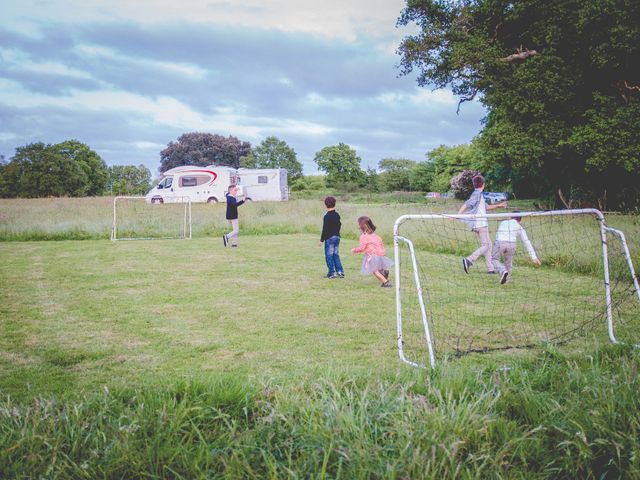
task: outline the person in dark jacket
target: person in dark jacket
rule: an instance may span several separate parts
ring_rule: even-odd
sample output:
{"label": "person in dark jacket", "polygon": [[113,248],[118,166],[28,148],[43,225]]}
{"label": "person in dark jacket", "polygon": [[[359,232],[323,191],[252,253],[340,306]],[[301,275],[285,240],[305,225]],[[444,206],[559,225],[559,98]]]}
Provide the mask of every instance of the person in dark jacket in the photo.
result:
{"label": "person in dark jacket", "polygon": [[229,185],[228,192],[226,195],[227,206],[226,213],[226,218],[232,226],[232,230],[230,233],[223,235],[223,241],[225,248],[230,240],[232,247],[237,247],[239,229],[238,210],[238,206],[244,204],[244,200],[239,201],[235,198],[238,190],[235,185]]}
{"label": "person in dark jacket", "polygon": [[323,219],[323,227],[320,240],[320,246],[324,241],[325,258],[328,269],[327,278],[344,278],[344,273],[339,254],[340,234],[341,225],[340,216],[335,210],[336,200],[333,196],[327,196],[324,200],[327,211]]}

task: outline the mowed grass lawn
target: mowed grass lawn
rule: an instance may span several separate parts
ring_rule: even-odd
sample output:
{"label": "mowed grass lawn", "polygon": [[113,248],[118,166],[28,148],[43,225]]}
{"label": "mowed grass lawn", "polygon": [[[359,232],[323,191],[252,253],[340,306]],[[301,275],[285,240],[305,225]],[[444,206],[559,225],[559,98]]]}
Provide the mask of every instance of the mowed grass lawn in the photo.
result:
{"label": "mowed grass lawn", "polygon": [[[109,202],[104,199],[0,202],[0,226],[5,240],[87,238],[83,240],[0,242],[0,478],[228,478],[232,479],[295,478],[412,478],[640,478],[640,354],[637,348],[611,346],[602,331],[574,345],[466,357],[440,363],[437,370],[410,368],[397,360],[394,289],[381,289],[375,278],[358,275],[361,258],[348,252],[356,244],[355,217],[369,212],[389,243],[390,227],[399,212],[422,211],[429,207],[342,204],[344,238],[340,246],[347,277],[328,281],[317,233],[322,210],[314,201],[247,205],[239,249],[224,248],[220,236],[226,227],[220,208],[199,210],[195,239],[108,242]],[[500,294],[513,299],[528,287],[524,279],[538,274],[537,281],[572,279],[554,301],[557,305],[592,277],[523,266]],[[464,290],[463,283],[486,289],[486,275],[463,276],[457,255],[422,253],[446,275],[437,285],[443,295]],[[421,332],[418,324],[411,337],[412,353],[418,353]],[[638,232],[637,219],[620,217],[619,222]],[[452,294],[445,311],[457,312],[456,295]],[[456,275],[446,279],[449,264],[456,265]],[[638,236],[630,234],[633,255]]]}
{"label": "mowed grass lawn", "polygon": [[347,274],[345,279],[326,280],[323,249],[313,235],[241,236],[239,248],[224,248],[220,238],[200,238],[189,241],[171,240],[114,242],[107,241],[13,242],[0,244],[1,307],[2,322],[0,388],[15,396],[29,395],[111,384],[165,383],[177,379],[200,379],[226,372],[254,379],[308,377],[336,368],[360,371],[398,368],[395,346],[395,299],[393,289],[382,289],[374,278],[359,275],[361,256],[349,253],[356,241],[342,240],[342,257]]}

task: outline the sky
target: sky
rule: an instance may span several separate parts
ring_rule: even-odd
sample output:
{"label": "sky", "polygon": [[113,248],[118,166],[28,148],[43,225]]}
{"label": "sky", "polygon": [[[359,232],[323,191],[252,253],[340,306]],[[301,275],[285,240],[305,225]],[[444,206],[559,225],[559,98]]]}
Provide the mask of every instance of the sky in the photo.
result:
{"label": "sky", "polygon": [[402,38],[417,31],[415,26],[395,27],[405,3],[401,0],[244,0],[0,0],[0,153],[8,162],[18,147],[35,142],[54,143],[75,139],[90,146],[110,165],[145,165],[157,176],[161,150],[185,132],[203,132],[236,137],[255,146],[269,136],[276,136],[294,149],[306,175],[317,173],[314,157],[323,147],[345,143],[356,150],[364,168],[375,168],[382,158],[403,158],[423,162],[428,151],[442,144],[451,146],[468,142],[479,132],[485,111],[478,102],[464,104],[456,115],[458,99],[447,89],[435,90],[417,85],[414,75],[400,76],[398,47]]}

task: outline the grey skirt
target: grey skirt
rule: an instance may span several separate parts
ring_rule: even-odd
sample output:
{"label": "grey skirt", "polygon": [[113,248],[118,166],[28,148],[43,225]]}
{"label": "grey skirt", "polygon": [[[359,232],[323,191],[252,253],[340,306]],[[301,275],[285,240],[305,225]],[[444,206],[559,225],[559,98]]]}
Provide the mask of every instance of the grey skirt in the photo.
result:
{"label": "grey skirt", "polygon": [[386,257],[387,256],[382,256],[365,253],[364,256],[361,269],[361,275],[368,275],[372,274],[376,271],[381,270],[390,270],[393,265],[393,261]]}

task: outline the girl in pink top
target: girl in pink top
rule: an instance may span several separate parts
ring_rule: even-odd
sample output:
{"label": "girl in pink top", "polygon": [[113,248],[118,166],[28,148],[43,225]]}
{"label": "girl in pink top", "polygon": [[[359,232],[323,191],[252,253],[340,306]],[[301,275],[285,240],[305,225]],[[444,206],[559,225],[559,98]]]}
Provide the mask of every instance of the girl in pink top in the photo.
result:
{"label": "girl in pink top", "polygon": [[364,253],[364,256],[361,271],[362,276],[372,274],[381,282],[381,287],[388,288],[392,286],[388,280],[389,270],[393,263],[390,259],[385,256],[385,250],[383,241],[380,236],[374,233],[376,228],[369,217],[363,216],[358,218],[358,224],[362,233],[359,240],[361,244],[357,247],[352,249],[352,253]]}

